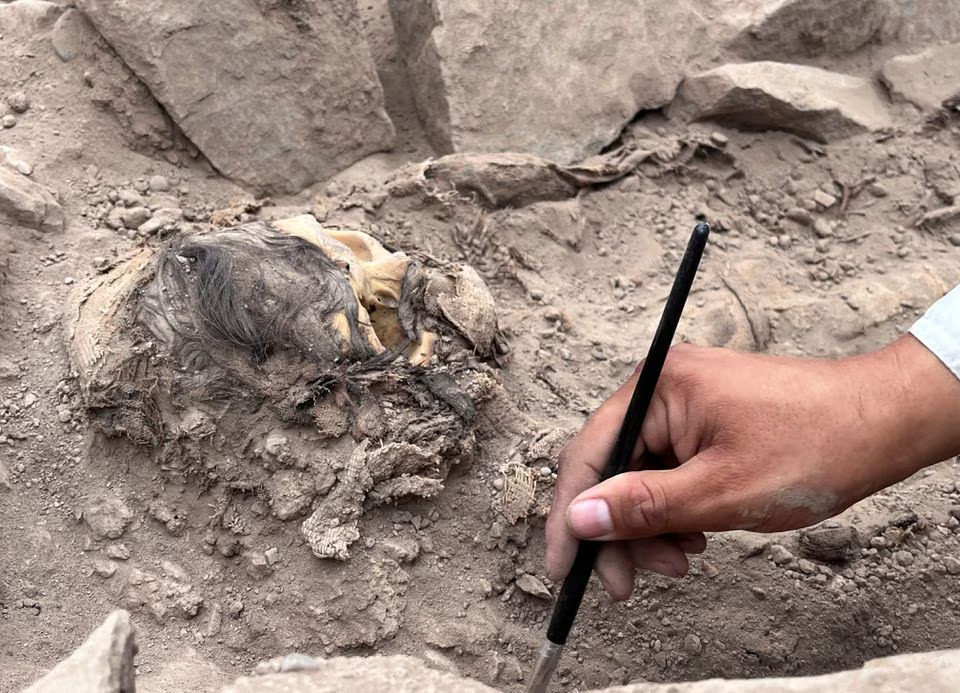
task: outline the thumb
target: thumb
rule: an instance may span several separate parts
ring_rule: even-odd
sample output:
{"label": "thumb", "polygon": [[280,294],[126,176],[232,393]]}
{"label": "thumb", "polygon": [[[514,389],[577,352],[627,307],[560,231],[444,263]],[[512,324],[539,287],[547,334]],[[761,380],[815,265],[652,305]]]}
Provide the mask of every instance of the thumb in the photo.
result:
{"label": "thumb", "polygon": [[710,531],[718,523],[716,498],[717,493],[707,485],[703,461],[695,458],[679,467],[669,470],[653,470],[622,473],[583,492],[572,501],[567,512],[567,522],[572,533],[582,539],[605,540],[622,540],[644,538],[669,533]]}

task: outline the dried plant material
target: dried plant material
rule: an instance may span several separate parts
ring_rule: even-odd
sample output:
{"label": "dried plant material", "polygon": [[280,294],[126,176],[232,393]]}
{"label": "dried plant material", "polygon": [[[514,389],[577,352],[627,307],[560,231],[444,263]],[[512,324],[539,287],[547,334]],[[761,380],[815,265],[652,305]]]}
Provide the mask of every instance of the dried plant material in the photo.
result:
{"label": "dried plant material", "polygon": [[960,216],[960,205],[941,208],[923,214],[914,224],[915,227],[926,230],[934,229],[951,223]]}
{"label": "dried plant material", "polygon": [[537,481],[535,470],[522,464],[510,463],[505,468],[503,474],[504,483],[500,505],[501,512],[512,525],[529,514],[534,504]]}

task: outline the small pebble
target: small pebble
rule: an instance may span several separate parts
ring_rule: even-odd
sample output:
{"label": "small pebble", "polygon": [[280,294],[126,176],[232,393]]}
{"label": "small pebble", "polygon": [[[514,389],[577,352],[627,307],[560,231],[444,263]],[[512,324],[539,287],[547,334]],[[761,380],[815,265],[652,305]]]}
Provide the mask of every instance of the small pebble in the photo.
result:
{"label": "small pebble", "polygon": [[825,523],[801,532],[800,549],[809,558],[828,563],[842,563],[853,558],[860,546],[859,538],[855,529],[851,526],[838,523]]}
{"label": "small pebble", "polygon": [[785,565],[794,559],[793,554],[783,546],[778,544],[775,544],[770,547],[770,556],[775,565],[781,566]]}
{"label": "small pebble", "polygon": [[143,199],[137,191],[129,188],[126,188],[118,192],[118,199],[127,207],[142,205]]}
{"label": "small pebble", "polygon": [[719,132],[714,132],[709,136],[712,142],[719,147],[724,147],[728,144],[729,140],[725,135]]}
{"label": "small pebble", "polygon": [[16,124],[16,119],[13,115],[7,114],[0,118],[0,124],[4,128],[8,129],[14,127]]}
{"label": "small pebble", "polygon": [[131,555],[130,549],[124,544],[121,543],[117,544],[111,544],[106,549],[107,556],[113,559],[120,560],[128,560]]}
{"label": "small pebble", "polygon": [[541,477],[550,477],[552,474],[552,469],[548,466],[542,466],[539,471]]}
{"label": "small pebble", "polygon": [[120,209],[118,215],[126,229],[135,230],[151,218],[151,213],[148,208],[141,206],[134,206],[132,207]]}
{"label": "small pebble", "polygon": [[806,210],[799,207],[788,209],[785,215],[786,218],[799,224],[805,226],[810,226],[814,224],[813,216]]}
{"label": "small pebble", "polygon": [[26,93],[22,91],[18,91],[11,94],[7,97],[7,103],[14,112],[19,113],[24,113],[29,109],[30,103]]}
{"label": "small pebble", "polygon": [[700,655],[702,651],[702,642],[698,636],[694,634],[689,634],[684,639],[682,647],[687,654],[694,656]]}
{"label": "small pebble", "polygon": [[165,192],[170,190],[170,184],[167,178],[156,174],[149,179],[149,187],[152,192]]}
{"label": "small pebble", "polygon": [[819,216],[813,223],[813,228],[816,235],[821,239],[829,237],[833,235],[833,226],[829,221]]}
{"label": "small pebble", "polygon": [[547,308],[544,312],[544,317],[546,321],[553,322],[557,322],[562,321],[562,313],[555,308]]}
{"label": "small pebble", "polygon": [[543,582],[536,577],[527,573],[523,573],[516,578],[516,586],[522,591],[535,597],[545,599],[552,599],[551,591],[545,586]]}
{"label": "small pebble", "polygon": [[837,198],[819,189],[813,193],[813,200],[819,205],[827,209],[833,206],[837,203]]}
{"label": "small pebble", "polygon": [[956,247],[960,247],[960,233],[954,233],[949,236],[949,241],[952,245]]}
{"label": "small pebble", "polygon": [[905,567],[911,566],[914,562],[914,558],[910,551],[902,550],[898,551],[894,554],[894,558],[898,565]]}
{"label": "small pebble", "polygon": [[384,540],[381,544],[385,554],[390,558],[398,563],[410,563],[416,560],[420,554],[421,547],[417,540],[413,538],[389,538]]}
{"label": "small pebble", "polygon": [[709,578],[713,578],[717,576],[720,572],[718,568],[712,563],[706,560],[702,561],[702,570],[704,575]]}
{"label": "small pebble", "polygon": [[235,599],[227,603],[225,610],[228,616],[235,619],[238,618],[245,608],[243,602],[238,599]]}
{"label": "small pebble", "polygon": [[111,578],[116,572],[116,564],[111,561],[98,560],[94,562],[94,572],[102,578],[107,579]]}

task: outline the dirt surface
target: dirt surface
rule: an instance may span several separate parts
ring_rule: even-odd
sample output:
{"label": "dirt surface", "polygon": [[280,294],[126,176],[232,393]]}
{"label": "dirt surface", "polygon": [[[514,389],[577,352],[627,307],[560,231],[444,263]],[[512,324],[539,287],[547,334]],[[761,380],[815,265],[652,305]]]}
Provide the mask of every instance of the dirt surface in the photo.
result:
{"label": "dirt surface", "polygon": [[[385,7],[361,5],[400,144],[295,197],[255,200],[219,175],[169,123],[149,96],[129,82],[106,46],[99,58],[64,61],[52,50],[48,27],[0,36],[0,106],[14,121],[0,136],[31,167],[30,179],[57,192],[67,222],[64,232],[43,232],[0,220],[0,673],[0,691],[17,691],[67,655],[117,606],[131,610],[138,629],[138,685],[144,690],[211,690],[276,654],[408,654],[506,690],[521,691],[553,602],[536,593],[556,589],[543,576],[543,516],[551,496],[557,445],[630,374],[651,338],[677,262],[698,214],[706,215],[716,229],[677,338],[781,354],[840,356],[877,348],[905,330],[933,300],[960,280],[960,217],[923,217],[960,196],[960,121],[945,114],[934,122],[907,106],[894,107],[895,128],[823,146],[780,132],[754,133],[703,125],[680,126],[658,113],[643,114],[625,131],[618,145],[666,152],[624,178],[509,209],[479,194],[405,194],[378,183],[398,165],[431,157],[416,123]],[[360,225],[388,247],[475,266],[492,290],[509,354],[487,364],[503,388],[476,420],[476,454],[453,467],[436,497],[370,509],[347,561],[318,560],[300,534],[300,522],[277,519],[260,488],[232,489],[157,461],[142,447],[91,428],[68,357],[65,309],[77,289],[133,248],[159,245],[171,228],[220,220],[274,219],[311,212],[325,225]],[[560,691],[622,683],[824,673],[890,654],[960,646],[960,484],[954,459],[876,495],[814,532],[769,536],[735,533],[715,537],[682,581],[643,576],[634,599],[614,605],[593,584],[557,676]],[[883,58],[924,47],[887,45],[843,59],[818,58],[810,63],[870,77]],[[532,502],[516,512],[504,506],[504,492],[522,481],[517,466],[528,467],[536,484]],[[186,671],[183,661],[206,662],[203,677]],[[156,218],[155,234],[135,229]]]}

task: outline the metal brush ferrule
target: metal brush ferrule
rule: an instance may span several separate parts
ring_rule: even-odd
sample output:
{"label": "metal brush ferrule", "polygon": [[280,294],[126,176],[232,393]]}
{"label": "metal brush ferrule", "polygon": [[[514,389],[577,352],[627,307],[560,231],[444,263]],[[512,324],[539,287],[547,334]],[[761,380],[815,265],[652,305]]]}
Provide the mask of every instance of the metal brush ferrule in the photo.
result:
{"label": "metal brush ferrule", "polygon": [[527,689],[527,693],[546,693],[550,681],[560,661],[564,646],[545,640],[539,650],[530,683]]}

